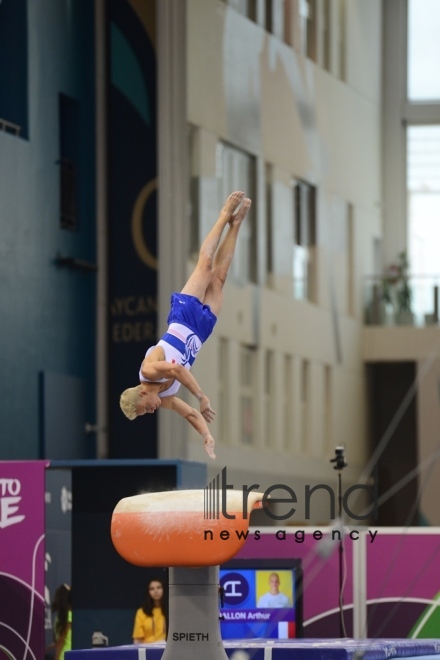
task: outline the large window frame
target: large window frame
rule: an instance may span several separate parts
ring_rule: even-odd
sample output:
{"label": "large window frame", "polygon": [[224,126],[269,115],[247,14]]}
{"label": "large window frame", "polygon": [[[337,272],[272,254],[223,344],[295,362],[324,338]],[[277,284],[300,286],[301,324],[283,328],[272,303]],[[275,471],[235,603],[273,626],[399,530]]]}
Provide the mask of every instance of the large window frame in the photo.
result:
{"label": "large window frame", "polygon": [[316,303],[316,256],[317,202],[317,188],[304,180],[295,180],[293,184],[294,207],[294,239],[292,268],[293,292],[295,298],[308,300]]}
{"label": "large window frame", "polygon": [[240,346],[240,363],[239,367],[240,371],[239,390],[240,422],[240,443],[247,446],[255,446],[256,442],[256,380],[257,358],[257,352],[255,347],[242,344]]}
{"label": "large window frame", "polygon": [[[408,127],[428,125],[440,125],[440,100],[413,101],[408,96],[408,1],[391,0],[384,4],[384,74],[383,97],[384,116],[383,127],[383,225],[384,229],[383,242],[383,267],[395,262],[398,254],[404,251],[411,253],[410,238],[410,218],[409,213],[407,171]],[[413,270],[410,263],[409,276],[418,275]]]}
{"label": "large window frame", "polygon": [[309,59],[342,80],[346,78],[346,0],[224,0],[224,4],[243,16],[256,23],[273,36],[294,48],[301,57]]}
{"label": "large window frame", "polygon": [[[250,199],[255,199],[256,183],[256,160],[254,156],[225,142],[219,142],[217,146],[217,174],[219,182],[219,204],[223,202],[232,190],[243,190]],[[231,265],[228,277],[240,285],[253,284],[257,283],[257,248],[255,203],[250,209],[238,235],[235,251],[235,255]]]}

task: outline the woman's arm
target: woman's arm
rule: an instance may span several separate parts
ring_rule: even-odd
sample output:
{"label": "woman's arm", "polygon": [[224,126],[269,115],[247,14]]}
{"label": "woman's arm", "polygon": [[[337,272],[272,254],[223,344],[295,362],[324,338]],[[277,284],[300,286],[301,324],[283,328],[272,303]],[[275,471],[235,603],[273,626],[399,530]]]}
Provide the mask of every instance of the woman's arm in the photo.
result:
{"label": "woman's arm", "polygon": [[138,644],[144,643],[145,639],[145,632],[144,628],[142,624],[141,617],[142,609],[138,609],[136,612],[135,617],[132,635],[133,643]]}
{"label": "woman's arm", "polygon": [[174,396],[163,398],[161,406],[163,408],[173,410],[186,419],[204,439],[204,448],[210,458],[215,459],[215,455],[214,450],[215,442],[206,424],[206,420],[201,413],[182,400]]}

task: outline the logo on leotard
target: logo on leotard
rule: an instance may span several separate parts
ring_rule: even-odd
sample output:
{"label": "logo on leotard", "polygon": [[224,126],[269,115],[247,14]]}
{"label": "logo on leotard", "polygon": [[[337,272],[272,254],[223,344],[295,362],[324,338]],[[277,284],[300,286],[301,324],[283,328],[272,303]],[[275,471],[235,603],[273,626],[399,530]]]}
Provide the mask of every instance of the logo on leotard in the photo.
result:
{"label": "logo on leotard", "polygon": [[193,334],[188,335],[187,340],[186,338],[185,354],[182,361],[182,366],[185,366],[188,362],[192,363],[193,362],[201,347],[201,342],[197,335]]}

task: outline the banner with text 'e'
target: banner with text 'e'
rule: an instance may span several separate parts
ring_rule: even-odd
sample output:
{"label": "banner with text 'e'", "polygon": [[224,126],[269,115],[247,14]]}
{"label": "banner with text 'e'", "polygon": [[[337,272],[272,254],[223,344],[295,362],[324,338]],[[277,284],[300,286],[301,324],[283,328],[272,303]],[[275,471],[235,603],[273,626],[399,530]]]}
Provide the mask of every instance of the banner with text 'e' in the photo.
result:
{"label": "banner with text 'e'", "polygon": [[49,463],[45,461],[0,461],[0,650],[6,653],[6,657],[43,659],[45,646],[44,623],[45,613],[44,582],[45,572],[44,561],[45,543],[45,468]]}

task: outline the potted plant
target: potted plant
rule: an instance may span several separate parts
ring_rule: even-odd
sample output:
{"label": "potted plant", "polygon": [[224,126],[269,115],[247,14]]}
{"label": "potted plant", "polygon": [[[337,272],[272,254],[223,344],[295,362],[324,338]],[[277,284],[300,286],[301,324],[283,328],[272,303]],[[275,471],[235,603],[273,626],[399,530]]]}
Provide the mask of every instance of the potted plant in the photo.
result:
{"label": "potted plant", "polygon": [[412,311],[412,290],[409,283],[409,263],[406,251],[403,251],[398,254],[397,262],[387,267],[382,283],[382,298],[385,303],[393,306],[395,322],[399,324],[414,324],[414,315]]}

